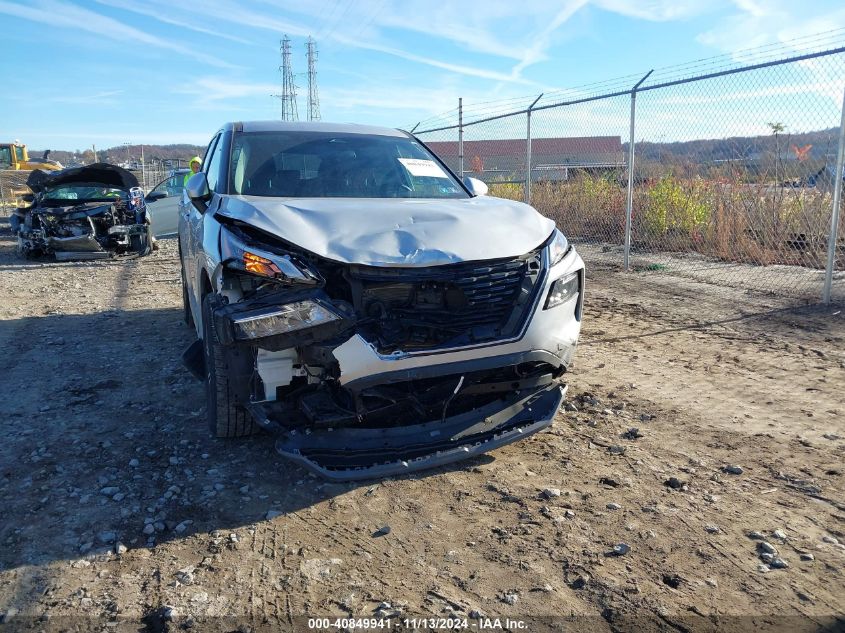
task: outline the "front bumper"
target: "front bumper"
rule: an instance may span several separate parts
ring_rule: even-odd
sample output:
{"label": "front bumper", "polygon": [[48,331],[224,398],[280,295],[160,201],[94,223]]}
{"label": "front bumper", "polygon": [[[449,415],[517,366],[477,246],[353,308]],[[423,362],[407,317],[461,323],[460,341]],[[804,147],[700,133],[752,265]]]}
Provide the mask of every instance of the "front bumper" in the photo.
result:
{"label": "front bumper", "polygon": [[528,394],[513,394],[503,401],[498,401],[468,412],[447,418],[414,425],[385,428],[347,428],[290,432],[277,441],[276,448],[281,455],[299,463],[325,478],[340,481],[349,481],[394,476],[445,465],[477,455],[525,438],[551,425],[566,392],[566,385],[554,384]]}
{"label": "front bumper", "polygon": [[31,230],[18,230],[18,248],[23,253],[36,253],[53,255],[57,261],[75,261],[101,259],[108,259],[117,254],[143,254],[149,251],[148,225],[142,224],[116,225],[109,227],[107,236],[98,239],[93,232],[64,237],[48,235],[41,229]]}

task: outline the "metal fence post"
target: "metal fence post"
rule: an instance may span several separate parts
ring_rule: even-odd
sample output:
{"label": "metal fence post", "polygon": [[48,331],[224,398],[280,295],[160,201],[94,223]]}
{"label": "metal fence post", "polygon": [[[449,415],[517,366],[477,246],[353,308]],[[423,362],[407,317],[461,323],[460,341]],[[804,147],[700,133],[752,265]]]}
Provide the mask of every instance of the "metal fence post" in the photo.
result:
{"label": "metal fence post", "polygon": [[824,304],[829,304],[831,300],[832,281],[836,257],[836,249],[839,226],[841,194],[843,182],[843,168],[845,161],[845,91],[843,96],[837,157],[834,182],[830,233],[828,243],[827,261],[822,300]]}
{"label": "metal fence post", "polygon": [[631,242],[632,222],[633,187],[635,148],[635,116],[636,94],[637,88],[649,77],[653,70],[651,70],[631,89],[630,106],[629,154],[628,161],[628,173],[624,248],[624,270],[629,272]]}
{"label": "metal fence post", "polygon": [[525,178],[524,201],[526,204],[530,204],[531,192],[531,154],[532,150],[531,123],[531,119],[532,109],[542,97],[542,92],[532,103],[527,110],[527,120],[526,137],[527,141],[526,146],[526,167]]}
{"label": "metal fence post", "polygon": [[459,175],[462,181],[463,180],[464,174],[464,162],[463,139],[462,110],[462,98],[459,98],[458,115],[458,125],[459,141],[458,145],[459,159]]}

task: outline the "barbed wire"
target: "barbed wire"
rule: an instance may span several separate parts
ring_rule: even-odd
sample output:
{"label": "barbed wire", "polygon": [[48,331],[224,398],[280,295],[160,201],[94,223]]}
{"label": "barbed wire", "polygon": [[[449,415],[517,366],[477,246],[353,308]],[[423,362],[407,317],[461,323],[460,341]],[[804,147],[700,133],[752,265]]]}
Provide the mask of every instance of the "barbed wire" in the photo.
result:
{"label": "barbed wire", "polygon": [[[644,87],[661,83],[691,79],[696,75],[714,73],[783,59],[789,57],[832,49],[837,44],[845,44],[845,27],[740,50],[654,69]],[[543,91],[541,100],[535,107],[549,106],[558,101],[596,97],[606,94],[628,91],[644,75],[643,71],[571,87]],[[522,114],[542,91],[505,99],[483,101],[464,105],[462,114],[465,126],[492,117]],[[457,107],[415,123],[419,127],[442,127],[457,124]],[[524,107],[513,109],[516,103],[524,103]]]}

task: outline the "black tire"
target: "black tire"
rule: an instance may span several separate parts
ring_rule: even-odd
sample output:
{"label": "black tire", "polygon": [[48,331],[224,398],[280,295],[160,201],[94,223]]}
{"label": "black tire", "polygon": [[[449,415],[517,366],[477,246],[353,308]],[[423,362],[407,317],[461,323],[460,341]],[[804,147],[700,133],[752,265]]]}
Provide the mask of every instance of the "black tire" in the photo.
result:
{"label": "black tire", "polygon": [[146,225],[145,232],[130,235],[130,245],[129,249],[137,256],[146,256],[151,254],[153,250],[152,234],[149,225]]}
{"label": "black tire", "polygon": [[154,250],[157,250],[154,237],[152,232],[151,225],[147,222],[146,229],[146,245],[144,251],[144,255],[148,255],[152,254]]}
{"label": "black tire", "polygon": [[236,404],[237,399],[229,379],[230,369],[224,347],[219,342],[215,331],[211,324],[211,314],[216,296],[212,292],[203,297],[202,310],[203,346],[206,370],[207,417],[210,430],[214,436],[222,438],[242,437],[256,432],[257,426],[244,408]]}

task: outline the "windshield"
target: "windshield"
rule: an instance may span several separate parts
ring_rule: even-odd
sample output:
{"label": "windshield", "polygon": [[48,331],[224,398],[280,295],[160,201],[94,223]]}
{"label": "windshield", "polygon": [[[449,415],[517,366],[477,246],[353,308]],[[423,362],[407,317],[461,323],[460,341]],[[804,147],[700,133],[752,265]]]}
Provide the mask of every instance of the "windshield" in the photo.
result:
{"label": "windshield", "polygon": [[72,200],[80,202],[105,201],[112,201],[118,199],[128,199],[127,193],[120,189],[112,188],[105,186],[96,186],[62,185],[60,186],[44,188],[43,199],[56,200]]}
{"label": "windshield", "polygon": [[323,132],[285,132],[237,133],[233,140],[230,191],[237,194],[273,197],[413,198],[465,198],[469,196],[461,186],[424,147],[412,138],[356,134],[331,134]]}

